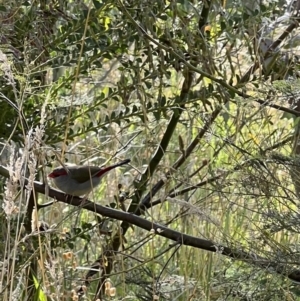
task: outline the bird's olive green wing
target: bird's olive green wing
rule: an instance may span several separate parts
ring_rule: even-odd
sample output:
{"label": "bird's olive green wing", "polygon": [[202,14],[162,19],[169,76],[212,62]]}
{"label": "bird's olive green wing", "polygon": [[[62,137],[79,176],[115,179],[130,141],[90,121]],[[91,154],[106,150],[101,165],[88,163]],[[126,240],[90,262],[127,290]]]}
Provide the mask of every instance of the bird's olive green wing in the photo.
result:
{"label": "bird's olive green wing", "polygon": [[83,183],[88,181],[94,176],[101,170],[101,168],[94,166],[67,166],[69,173],[73,179],[77,181],[79,183]]}

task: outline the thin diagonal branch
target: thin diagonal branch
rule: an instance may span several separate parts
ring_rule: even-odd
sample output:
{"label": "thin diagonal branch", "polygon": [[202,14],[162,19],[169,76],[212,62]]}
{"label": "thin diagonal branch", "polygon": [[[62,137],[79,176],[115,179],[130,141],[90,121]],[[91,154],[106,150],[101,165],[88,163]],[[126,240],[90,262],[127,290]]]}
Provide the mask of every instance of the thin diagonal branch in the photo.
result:
{"label": "thin diagonal branch", "polygon": [[[107,207],[79,197],[75,197],[67,196],[63,193],[55,189],[49,188],[48,195],[56,200],[76,207],[80,207],[92,212],[108,217],[123,221],[124,223],[131,224],[148,231],[153,231],[154,235],[162,236],[179,244],[190,246],[204,250],[216,253],[252,264],[272,271],[285,276],[296,282],[300,282],[300,270],[292,270],[286,264],[282,264],[277,262],[273,262],[266,258],[257,255],[257,254],[231,248],[221,245],[216,242],[199,238],[194,236],[188,235],[168,228],[163,225],[149,221],[139,216]],[[35,181],[33,185],[35,191],[44,194],[46,191],[45,184]],[[9,178],[9,171],[3,166],[0,165],[0,175]],[[24,181],[25,185],[29,184],[26,178]]]}
{"label": "thin diagonal branch", "polygon": [[[173,165],[172,169],[166,174],[166,179],[169,179],[174,172],[179,168],[192,153],[195,148],[213,123],[217,117],[220,113],[222,109],[223,108],[219,107],[212,113],[210,117],[199,132],[198,134],[190,144],[187,148],[184,155],[181,155],[178,159]],[[145,206],[146,208],[150,207],[149,204],[152,197],[162,188],[166,181],[161,179],[154,186],[151,191],[145,197],[142,201],[141,204],[141,209],[143,210]],[[141,214],[138,212],[136,212],[137,215]]]}

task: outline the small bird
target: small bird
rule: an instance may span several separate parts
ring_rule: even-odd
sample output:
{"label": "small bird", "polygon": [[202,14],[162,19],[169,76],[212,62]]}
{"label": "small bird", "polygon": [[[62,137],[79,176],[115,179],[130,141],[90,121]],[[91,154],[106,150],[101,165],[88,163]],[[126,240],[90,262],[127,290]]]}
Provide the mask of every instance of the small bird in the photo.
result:
{"label": "small bird", "polygon": [[47,177],[52,178],[57,188],[69,195],[78,196],[82,196],[87,194],[92,191],[95,187],[99,185],[103,176],[109,171],[115,168],[126,164],[130,162],[130,158],[110,166],[106,167],[89,166],[67,165],[64,167],[61,166],[53,170]]}

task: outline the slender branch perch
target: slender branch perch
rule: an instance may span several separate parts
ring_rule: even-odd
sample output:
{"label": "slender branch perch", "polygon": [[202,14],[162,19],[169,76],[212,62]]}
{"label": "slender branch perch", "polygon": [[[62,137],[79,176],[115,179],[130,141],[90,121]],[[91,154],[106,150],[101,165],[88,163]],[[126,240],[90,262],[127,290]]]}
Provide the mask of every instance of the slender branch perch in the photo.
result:
{"label": "slender branch perch", "polygon": [[[234,259],[243,261],[269,270],[285,276],[296,282],[300,282],[300,270],[295,270],[289,272],[286,265],[272,262],[266,258],[258,256],[254,253],[246,252],[242,250],[233,249],[219,244],[213,241],[203,239],[176,231],[157,223],[154,223],[136,215],[122,211],[117,210],[97,204],[88,200],[78,197],[67,196],[63,193],[55,189],[49,188],[48,195],[58,201],[77,207],[81,207],[87,210],[104,216],[123,221],[125,223],[134,225],[148,231],[152,231],[154,235],[158,235],[174,241],[179,244],[193,247],[227,256]],[[33,186],[36,192],[45,194],[45,184],[35,181]],[[9,178],[9,171],[4,167],[0,165],[0,175]],[[25,185],[29,182],[25,179]]]}

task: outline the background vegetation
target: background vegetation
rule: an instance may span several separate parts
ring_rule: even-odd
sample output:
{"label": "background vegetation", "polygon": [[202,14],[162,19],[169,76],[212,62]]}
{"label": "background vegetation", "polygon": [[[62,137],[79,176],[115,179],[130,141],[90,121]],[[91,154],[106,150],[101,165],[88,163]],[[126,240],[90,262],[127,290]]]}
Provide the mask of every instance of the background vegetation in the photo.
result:
{"label": "background vegetation", "polygon": [[[300,2],[244,0],[168,1],[119,0],[67,1],[11,1],[0,1],[0,88],[1,195],[0,288],[1,300],[283,300],[300,300],[299,209],[300,184],[299,97],[299,42]],[[47,175],[52,168],[63,162],[100,165],[117,162],[126,158],[132,159],[130,165],[110,172],[86,201],[69,197],[53,189]]]}

